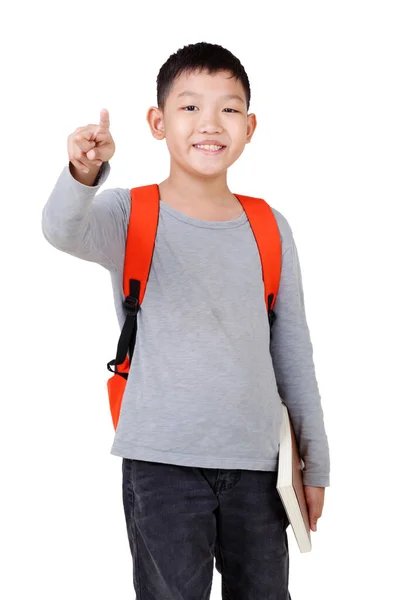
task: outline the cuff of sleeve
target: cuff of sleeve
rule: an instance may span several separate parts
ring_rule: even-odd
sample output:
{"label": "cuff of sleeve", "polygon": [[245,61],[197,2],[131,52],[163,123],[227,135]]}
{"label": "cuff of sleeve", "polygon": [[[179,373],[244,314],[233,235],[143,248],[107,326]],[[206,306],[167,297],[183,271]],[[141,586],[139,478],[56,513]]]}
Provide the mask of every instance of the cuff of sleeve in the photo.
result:
{"label": "cuff of sleeve", "polygon": [[88,186],[76,180],[72,175],[70,169],[71,162],[69,161],[66,167],[67,176],[69,177],[71,185],[75,186],[78,190],[79,187],[80,192],[85,191],[92,193],[97,191],[106,180],[110,172],[110,165],[109,161],[103,163],[100,168],[99,172],[93,186]]}
{"label": "cuff of sleeve", "polygon": [[316,474],[303,472],[303,485],[318,487],[330,487],[330,476],[328,475]]}

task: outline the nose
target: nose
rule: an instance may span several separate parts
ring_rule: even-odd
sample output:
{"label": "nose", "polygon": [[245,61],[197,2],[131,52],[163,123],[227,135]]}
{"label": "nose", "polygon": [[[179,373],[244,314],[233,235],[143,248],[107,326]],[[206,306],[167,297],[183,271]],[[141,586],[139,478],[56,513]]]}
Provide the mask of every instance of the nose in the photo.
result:
{"label": "nose", "polygon": [[215,134],[219,134],[223,132],[223,128],[219,125],[215,124],[210,121],[210,122],[199,127],[198,130],[200,134],[211,134],[209,135]]}
{"label": "nose", "polygon": [[216,133],[220,133],[224,130],[215,111],[208,111],[207,113],[204,111],[201,116],[201,119],[199,120],[198,131],[201,134],[206,133],[211,134]]}

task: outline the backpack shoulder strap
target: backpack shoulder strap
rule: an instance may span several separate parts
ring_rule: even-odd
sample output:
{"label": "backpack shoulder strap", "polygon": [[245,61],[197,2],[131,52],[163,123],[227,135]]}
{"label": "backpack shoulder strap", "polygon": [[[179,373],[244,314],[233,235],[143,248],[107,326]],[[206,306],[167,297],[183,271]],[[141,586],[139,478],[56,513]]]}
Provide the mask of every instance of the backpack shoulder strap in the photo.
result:
{"label": "backpack shoulder strap", "polygon": [[159,192],[157,183],[131,189],[131,209],[127,232],[123,280],[124,297],[133,296],[137,299],[139,308],[144,297],[151,265],[154,249],[159,217]]}
{"label": "backpack shoulder strap", "polygon": [[271,207],[264,199],[237,194],[235,195],[241,203],[249,220],[258,248],[261,260],[263,281],[264,281],[265,301],[271,328],[276,318],[273,308],[275,304],[280,282],[281,266],[281,259],[282,255],[280,233],[279,228]]}
{"label": "backpack shoulder strap", "polygon": [[[130,364],[136,340],[137,326],[137,315],[144,297],[153,255],[159,216],[159,190],[157,184],[151,184],[130,189],[131,201],[131,207],[126,239],[123,279],[123,290],[125,298],[123,305],[126,314],[126,318],[121,331],[117,349],[116,358],[107,364],[108,370],[121,376],[126,380],[128,376]],[[115,371],[110,367],[115,365]]]}

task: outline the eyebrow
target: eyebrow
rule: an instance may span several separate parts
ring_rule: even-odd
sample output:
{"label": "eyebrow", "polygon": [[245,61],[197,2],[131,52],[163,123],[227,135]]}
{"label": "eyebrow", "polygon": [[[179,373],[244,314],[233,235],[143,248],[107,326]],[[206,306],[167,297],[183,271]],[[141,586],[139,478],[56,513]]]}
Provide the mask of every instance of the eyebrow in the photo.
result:
{"label": "eyebrow", "polygon": [[[203,95],[190,90],[186,90],[178,94],[177,98],[179,98],[186,95],[191,96],[199,97],[203,97]],[[223,96],[221,96],[221,98],[226,99],[236,99],[240,101],[244,104],[245,103],[242,97],[236,94],[227,94]]]}

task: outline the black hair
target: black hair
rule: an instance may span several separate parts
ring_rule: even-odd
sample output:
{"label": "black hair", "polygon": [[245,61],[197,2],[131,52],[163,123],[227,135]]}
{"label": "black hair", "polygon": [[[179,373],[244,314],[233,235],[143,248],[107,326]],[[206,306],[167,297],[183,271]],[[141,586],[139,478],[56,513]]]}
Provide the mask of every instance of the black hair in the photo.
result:
{"label": "black hair", "polygon": [[219,45],[205,42],[201,42],[193,44],[187,45],[170,56],[160,69],[157,78],[157,104],[160,109],[164,110],[166,100],[176,78],[183,73],[190,73],[199,70],[206,70],[209,74],[213,74],[223,70],[230,71],[234,77],[242,83],[245,91],[247,110],[249,110],[250,102],[250,86],[247,74],[239,59],[228,50]]}

